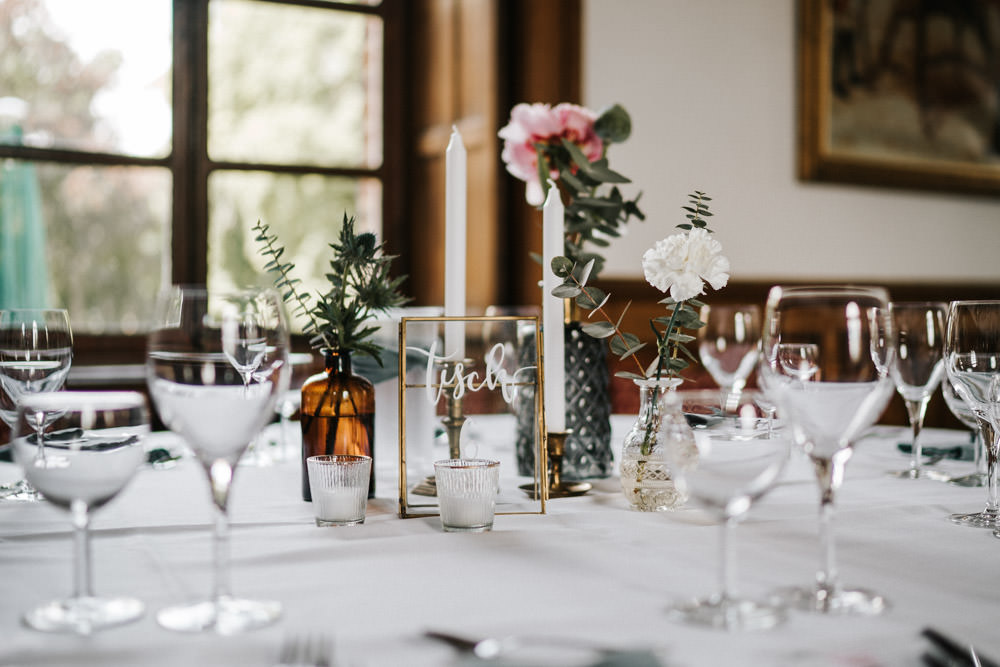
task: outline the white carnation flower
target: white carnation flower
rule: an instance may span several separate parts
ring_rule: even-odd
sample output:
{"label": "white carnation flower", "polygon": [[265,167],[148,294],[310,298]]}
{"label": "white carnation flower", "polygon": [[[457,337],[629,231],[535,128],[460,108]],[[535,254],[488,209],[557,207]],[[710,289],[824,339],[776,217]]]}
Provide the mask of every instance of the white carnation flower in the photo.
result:
{"label": "white carnation flower", "polygon": [[708,282],[717,291],[728,283],[730,265],[728,259],[721,254],[721,244],[705,229],[695,228],[686,232],[672,235],[658,242],[643,254],[642,263],[645,278],[653,286],[662,292],[669,291],[671,298],[679,302],[698,296],[704,292],[704,282]]}

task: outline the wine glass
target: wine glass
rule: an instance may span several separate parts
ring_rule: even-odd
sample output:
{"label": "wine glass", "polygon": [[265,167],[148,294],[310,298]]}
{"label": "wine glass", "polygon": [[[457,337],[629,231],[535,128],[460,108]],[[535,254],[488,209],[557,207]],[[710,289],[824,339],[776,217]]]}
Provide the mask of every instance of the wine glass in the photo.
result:
{"label": "wine glass", "polygon": [[[721,523],[719,589],[714,595],[672,605],[669,614],[677,620],[729,630],[770,628],[784,621],[787,615],[784,605],[771,601],[758,601],[734,595],[732,557],[729,546],[734,525],[745,516],[752,504],[767,492],[780,477],[790,454],[790,440],[780,432],[761,429],[760,424],[767,416],[755,406],[752,395],[743,395],[740,403],[734,406],[736,427],[718,423],[694,430],[694,450],[689,452],[677,447],[669,448],[673,476],[679,490],[717,517]],[[706,406],[700,409],[685,399],[684,412],[709,413],[717,409],[719,401],[703,402]],[[676,392],[683,396],[700,392]]]}
{"label": "wine glass", "polygon": [[893,476],[910,479],[927,478],[942,480],[946,476],[922,469],[922,449],[920,437],[927,406],[944,374],[944,347],[943,342],[947,312],[947,304],[943,302],[891,302],[888,308],[892,326],[891,333],[897,352],[890,367],[890,373],[897,389],[905,404],[912,433],[911,460],[908,469],[890,472]]}
{"label": "wine glass", "polygon": [[[68,312],[63,309],[9,309],[0,311],[0,386],[4,395],[0,403],[0,417],[12,428],[15,422],[17,406],[24,397],[37,393],[57,391],[61,389],[69,372],[73,351],[73,344]],[[36,490],[24,479],[0,487],[0,499],[7,500],[36,501],[40,499]],[[40,417],[38,422],[33,424],[37,437],[42,437],[46,424]],[[54,413],[48,413],[47,419],[54,419]]]}
{"label": "wine glass", "polygon": [[993,436],[992,426],[983,431],[973,411],[957,393],[950,379],[946,377],[941,384],[943,397],[950,412],[964,425],[970,429],[973,447],[974,472],[962,476],[950,478],[948,482],[953,485],[965,487],[981,487],[986,485],[986,473],[985,468],[986,452],[986,442],[992,442]]}
{"label": "wine glass", "polygon": [[894,392],[889,370],[895,354],[888,317],[888,294],[883,288],[838,286],[820,287],[775,287],[771,289],[766,307],[758,379],[792,429],[795,438],[812,461],[820,490],[820,527],[822,562],[815,586],[787,591],[790,603],[801,609],[826,613],[879,614],[888,607],[884,597],[865,589],[843,589],[838,579],[832,529],[835,493],[843,481],[846,465],[857,437],[877,420]]}
{"label": "wine glass", "polygon": [[958,524],[976,527],[997,528],[1000,524],[1000,506],[998,502],[997,457],[1000,446],[1000,434],[995,413],[1000,398],[992,395],[1000,369],[1000,300],[982,300],[978,301],[952,301],[949,306],[945,344],[945,365],[947,374],[957,393],[973,412],[983,434],[987,463],[987,501],[985,509],[979,512],[950,515],[951,520]]}
{"label": "wine glass", "polygon": [[760,310],[757,305],[726,305],[710,306],[706,305],[701,307],[700,318],[706,325],[698,330],[698,349],[702,364],[722,390],[721,406],[725,413],[733,413],[739,401],[739,396],[755,366],[759,354]]}
{"label": "wine glass", "polygon": [[[228,635],[268,625],[280,617],[281,607],[278,602],[249,600],[233,597],[229,585],[229,533],[228,502],[234,470],[249,444],[271,417],[280,391],[287,385],[289,336],[280,298],[273,290],[248,290],[229,293],[207,291],[204,287],[174,286],[159,295],[147,348],[147,379],[153,401],[165,425],[186,440],[203,466],[208,479],[215,516],[215,550],[214,591],[208,600],[168,607],[157,614],[159,624],[171,630],[189,632],[213,631]],[[264,339],[258,362],[248,381],[238,358],[235,364],[230,357],[231,333],[251,321],[257,338]]]}
{"label": "wine glass", "polygon": [[[137,620],[145,612],[143,603],[131,597],[99,597],[92,592],[89,525],[91,513],[111,500],[126,486],[145,459],[143,441],[149,430],[149,414],[145,397],[136,392],[65,391],[26,395],[20,400],[13,428],[13,456],[24,471],[29,483],[41,492],[46,500],[70,513],[74,530],[74,585],[71,597],[48,602],[26,613],[23,621],[34,629],[47,632],[74,632],[82,635]],[[38,436],[37,424],[41,422],[49,424],[53,430],[44,440]]]}

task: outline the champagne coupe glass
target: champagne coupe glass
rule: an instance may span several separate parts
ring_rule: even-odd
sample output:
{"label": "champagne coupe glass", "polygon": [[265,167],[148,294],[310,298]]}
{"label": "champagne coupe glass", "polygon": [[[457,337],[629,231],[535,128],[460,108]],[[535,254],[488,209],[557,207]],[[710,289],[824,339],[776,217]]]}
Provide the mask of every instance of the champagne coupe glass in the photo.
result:
{"label": "champagne coupe glass", "polygon": [[973,447],[974,472],[962,476],[950,478],[947,482],[957,486],[968,487],[982,487],[986,485],[985,454],[986,442],[992,442],[993,437],[992,426],[983,431],[973,411],[957,393],[950,379],[946,377],[942,383],[942,395],[949,410],[960,422],[971,430],[971,435]]}
{"label": "champagne coupe glass", "polygon": [[[0,386],[4,395],[0,403],[0,416],[10,427],[14,426],[17,406],[24,397],[37,393],[59,391],[62,387],[71,367],[73,344],[68,312],[63,309],[11,309],[0,311]],[[40,501],[38,493],[25,479],[0,487],[0,499],[7,500]],[[39,421],[33,424],[37,437],[41,440],[46,424],[40,416]],[[45,419],[52,420],[55,413],[47,413]]]}
{"label": "champagne coupe glass", "polygon": [[[157,615],[158,624],[168,629],[185,632],[212,631],[227,635],[266,626],[281,617],[281,606],[278,602],[249,600],[233,597],[230,590],[228,501],[234,470],[249,444],[271,417],[280,392],[287,385],[289,336],[280,298],[273,290],[248,290],[229,293],[207,291],[204,287],[174,286],[160,294],[147,344],[147,379],[153,401],[164,423],[187,442],[203,466],[208,480],[215,514],[214,549],[214,588],[210,599],[166,608]],[[247,381],[241,366],[230,359],[230,334],[250,321],[263,344],[255,370]]]}
{"label": "champagne coupe glass", "polygon": [[847,590],[841,586],[836,566],[833,534],[834,500],[857,437],[877,420],[894,392],[889,370],[895,354],[888,317],[888,294],[883,288],[838,286],[818,287],[775,287],[771,289],[766,307],[758,379],[792,429],[795,438],[812,461],[820,490],[820,527],[822,563],[815,586],[788,591],[789,602],[800,609],[833,614],[879,614],[888,607],[881,595],[862,589]]}
{"label": "champagne coupe glass", "polygon": [[703,365],[722,390],[721,406],[725,413],[734,413],[739,400],[739,396],[755,366],[759,354],[760,310],[757,305],[726,305],[712,306],[704,305],[700,312],[700,318],[707,324],[698,331],[698,350]]}
{"label": "champagne coupe glass", "polygon": [[[14,426],[13,450],[15,459],[23,469],[29,482],[42,493],[47,501],[69,512],[74,530],[74,587],[71,597],[48,602],[26,613],[23,621],[34,629],[47,632],[74,632],[82,635],[137,620],[144,613],[144,604],[130,597],[99,597],[94,594],[91,586],[90,514],[110,501],[126,486],[145,459],[143,441],[149,430],[149,415],[146,399],[138,392],[65,391],[27,395],[20,401]],[[43,442],[36,429],[39,421],[49,423],[52,430]]]}
{"label": "champagne coupe glass", "polygon": [[987,501],[985,509],[979,512],[951,515],[951,520],[958,524],[976,527],[997,528],[1000,524],[1000,505],[998,501],[997,459],[1000,446],[1000,432],[996,419],[997,397],[992,396],[991,385],[1000,372],[1000,300],[982,300],[978,301],[952,301],[949,306],[945,344],[945,365],[947,374],[957,393],[973,412],[980,426],[986,450],[987,468]]}
{"label": "champagne coupe glass", "polygon": [[946,476],[922,468],[922,449],[920,437],[927,406],[944,374],[944,337],[947,314],[947,304],[943,302],[891,302],[888,308],[892,326],[891,333],[897,352],[890,367],[890,373],[900,395],[905,403],[912,433],[911,460],[908,469],[890,472],[893,476],[909,479],[926,478],[941,480]]}
{"label": "champagne coupe glass", "polygon": [[[785,605],[771,601],[758,601],[736,596],[733,591],[733,560],[729,546],[734,525],[745,516],[752,504],[767,492],[779,478],[789,457],[790,441],[782,432],[761,430],[758,426],[767,417],[754,405],[754,397],[748,392],[735,407],[736,427],[719,423],[694,430],[694,447],[690,451],[675,447],[669,449],[674,479],[679,490],[718,518],[720,525],[720,563],[719,590],[714,595],[672,605],[669,614],[676,620],[728,630],[765,629],[778,625],[786,619]],[[717,398],[694,412],[711,413],[719,404]],[[676,392],[684,396],[703,392]],[[693,406],[684,400],[685,412]]]}

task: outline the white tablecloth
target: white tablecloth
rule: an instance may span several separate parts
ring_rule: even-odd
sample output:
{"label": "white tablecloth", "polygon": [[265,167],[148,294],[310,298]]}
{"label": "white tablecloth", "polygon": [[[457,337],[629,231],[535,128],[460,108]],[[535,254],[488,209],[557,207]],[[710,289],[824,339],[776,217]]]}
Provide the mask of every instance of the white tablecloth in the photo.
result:
{"label": "white tablecloth", "polygon": [[[843,583],[874,588],[891,600],[893,609],[879,618],[828,617],[795,612],[782,627],[765,632],[731,634],[674,623],[664,616],[669,601],[711,592],[716,586],[718,528],[704,512],[694,508],[654,514],[628,511],[615,478],[599,481],[589,496],[550,501],[547,515],[499,516],[490,534],[444,534],[436,518],[397,519],[397,486],[391,454],[380,453],[378,498],[369,503],[367,524],[350,528],[315,528],[310,505],[299,498],[299,464],[289,461],[266,468],[240,467],[233,492],[232,575],[235,594],[282,601],[285,615],[276,626],[237,637],[177,635],[158,628],[153,617],[158,608],[207,594],[211,577],[210,516],[207,486],[199,465],[190,459],[169,470],[143,469],[123,494],[94,516],[94,577],[97,593],[135,595],[146,602],[149,612],[140,622],[85,638],[37,633],[20,625],[25,608],[69,592],[72,554],[68,516],[47,504],[0,503],[0,665],[272,665],[285,635],[326,630],[335,638],[338,664],[354,667],[448,665],[460,659],[450,648],[421,636],[428,627],[475,635],[532,633],[599,641],[622,647],[656,647],[664,665],[916,665],[926,644],[918,632],[932,625],[974,644],[986,654],[1000,658],[1000,542],[990,531],[956,526],[947,521],[949,513],[982,509],[984,489],[890,478],[884,471],[907,465],[895,444],[906,439],[905,429],[884,428],[859,446],[838,501],[837,543]],[[740,592],[759,596],[781,586],[811,583],[819,560],[816,485],[806,461],[797,453],[781,482],[736,530],[734,543]],[[966,434],[932,430],[925,444],[965,442]],[[630,418],[614,417],[614,443],[620,443]],[[946,461],[935,466],[954,473],[970,470],[971,463]],[[3,463],[0,478],[17,478],[17,468]]]}

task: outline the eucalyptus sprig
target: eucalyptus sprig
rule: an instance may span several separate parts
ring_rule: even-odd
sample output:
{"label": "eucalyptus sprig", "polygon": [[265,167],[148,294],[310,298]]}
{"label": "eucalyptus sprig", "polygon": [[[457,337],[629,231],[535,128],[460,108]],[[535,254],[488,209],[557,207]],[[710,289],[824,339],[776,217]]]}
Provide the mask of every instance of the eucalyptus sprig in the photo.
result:
{"label": "eucalyptus sprig", "polygon": [[384,243],[379,243],[372,232],[356,234],[354,228],[355,219],[345,214],[337,242],[330,244],[333,254],[329,272],[324,274],[331,286],[327,293],[317,295],[316,304],[311,304],[311,295],[298,290],[301,281],[291,275],[295,264],[280,261],[286,249],[279,245],[275,234],[270,233],[269,226],[258,221],[253,228],[262,255],[269,258],[264,270],[277,274],[273,284],[281,291],[284,301],[293,305],[293,314],[306,318],[303,332],[309,336],[312,347],[369,355],[382,365],[381,346],[370,340],[379,327],[371,323],[373,316],[410,301],[398,290],[406,276],[390,277],[391,264],[396,256],[384,254]]}
{"label": "eucalyptus sprig", "polygon": [[712,216],[708,203],[712,199],[698,190],[688,196],[689,205],[681,207],[687,221],[675,226],[683,231],[659,242],[643,255],[643,268],[648,281],[663,292],[669,291],[671,295],[657,302],[665,307],[667,314],[650,319],[649,324],[654,337],[657,353],[655,361],[646,368],[636,355],[647,346],[638,335],[624,331],[621,324],[631,303],[627,303],[616,321],[606,310],[611,295],[587,283],[593,273],[594,260],[581,264],[566,256],[553,258],[550,269],[564,281],[551,292],[555,297],[574,299],[577,306],[590,311],[588,319],[597,314],[603,319],[583,325],[583,331],[592,337],[609,339],[609,349],[621,360],[632,358],[639,372],[619,371],[616,376],[636,379],[677,377],[698,359],[687,348],[687,344],[695,340],[695,336],[690,334],[705,326],[698,311],[706,304],[694,297],[701,295],[706,281],[718,290],[728,282],[729,261],[721,255],[721,246],[707,235],[712,233],[705,219]]}

